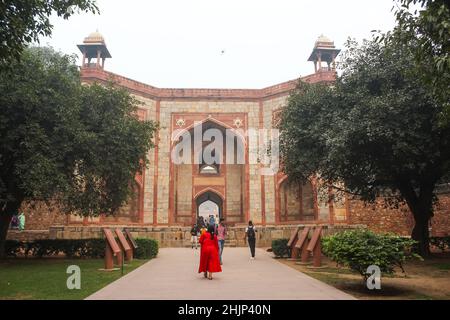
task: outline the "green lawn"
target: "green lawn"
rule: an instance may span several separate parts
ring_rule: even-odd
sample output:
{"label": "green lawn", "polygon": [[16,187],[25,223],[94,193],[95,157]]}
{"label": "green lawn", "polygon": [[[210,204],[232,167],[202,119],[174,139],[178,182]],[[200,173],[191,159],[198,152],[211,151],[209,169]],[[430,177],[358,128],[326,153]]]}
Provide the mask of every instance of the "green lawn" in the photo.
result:
{"label": "green lawn", "polygon": [[450,270],[450,263],[437,263],[439,264],[435,264],[435,267],[441,270]]}
{"label": "green lawn", "polygon": [[347,268],[343,267],[337,267],[336,264],[325,257],[323,257],[324,268],[318,269],[313,269],[303,265],[299,265],[292,261],[285,259],[278,259],[278,261],[310,276],[346,292],[360,299],[388,299],[441,300],[445,300],[450,299],[450,253],[436,254],[424,261],[416,260],[407,261],[404,265],[406,275],[397,269],[395,274],[390,275],[386,274],[382,275],[381,284],[381,290],[368,290],[361,276]]}
{"label": "green lawn", "polygon": [[[107,285],[122,276],[121,270],[111,272],[99,271],[103,266],[103,260],[99,259],[56,259],[13,259],[0,262],[0,300],[5,299],[56,299],[60,300],[79,299],[83,299]],[[71,275],[66,273],[67,267],[71,265],[76,265],[80,267],[81,271],[81,290],[68,290],[66,284],[67,278]],[[124,267],[124,274],[128,273],[146,262],[146,260],[134,260],[131,264]]]}

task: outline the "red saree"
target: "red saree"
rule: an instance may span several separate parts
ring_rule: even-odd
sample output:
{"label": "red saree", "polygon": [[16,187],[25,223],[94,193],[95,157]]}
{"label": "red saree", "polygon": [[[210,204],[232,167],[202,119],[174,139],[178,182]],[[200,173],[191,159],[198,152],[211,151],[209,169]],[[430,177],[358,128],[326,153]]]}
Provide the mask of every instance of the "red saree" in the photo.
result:
{"label": "red saree", "polygon": [[216,235],[214,235],[214,239],[211,239],[210,233],[206,232],[200,236],[199,242],[201,246],[201,251],[200,260],[199,273],[204,272],[221,272],[222,270],[220,264],[219,257],[219,253],[218,240]]}

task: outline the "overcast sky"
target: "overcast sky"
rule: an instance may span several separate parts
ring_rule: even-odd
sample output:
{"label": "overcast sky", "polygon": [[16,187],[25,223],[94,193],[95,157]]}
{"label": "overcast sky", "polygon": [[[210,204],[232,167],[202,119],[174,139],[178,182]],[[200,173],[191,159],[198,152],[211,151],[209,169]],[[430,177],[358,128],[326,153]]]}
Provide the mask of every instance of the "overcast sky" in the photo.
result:
{"label": "overcast sky", "polygon": [[394,0],[182,0],[97,0],[101,15],[83,14],[76,15],[67,20],[52,18],[54,26],[52,38],[42,38],[41,45],[48,44],[65,53],[79,53],[76,44],[82,43],[85,36],[97,29],[102,33],[113,58],[106,61],[106,70],[158,87],[195,88],[262,88],[309,74],[314,71],[313,64],[307,60],[317,38],[321,33],[334,40],[337,47],[341,48],[349,36],[359,40],[370,36],[373,29],[387,31],[393,27],[394,19],[391,10]]}

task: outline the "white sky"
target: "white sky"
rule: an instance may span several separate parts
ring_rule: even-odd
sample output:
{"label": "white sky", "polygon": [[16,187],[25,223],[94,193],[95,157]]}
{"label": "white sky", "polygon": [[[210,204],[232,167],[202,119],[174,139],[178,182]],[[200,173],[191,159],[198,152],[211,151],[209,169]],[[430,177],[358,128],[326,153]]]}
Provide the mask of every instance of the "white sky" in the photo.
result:
{"label": "white sky", "polygon": [[85,36],[97,29],[102,33],[113,58],[107,60],[105,68],[110,71],[158,87],[205,88],[262,88],[309,74],[314,71],[313,64],[307,60],[317,38],[321,33],[334,40],[337,47],[341,48],[349,36],[359,40],[370,37],[372,29],[387,31],[395,24],[391,10],[394,0],[192,0],[97,0],[101,15],[83,14],[76,15],[67,20],[53,18],[54,29],[52,38],[41,39],[42,46],[48,44],[65,53],[79,53],[76,44],[82,43]]}

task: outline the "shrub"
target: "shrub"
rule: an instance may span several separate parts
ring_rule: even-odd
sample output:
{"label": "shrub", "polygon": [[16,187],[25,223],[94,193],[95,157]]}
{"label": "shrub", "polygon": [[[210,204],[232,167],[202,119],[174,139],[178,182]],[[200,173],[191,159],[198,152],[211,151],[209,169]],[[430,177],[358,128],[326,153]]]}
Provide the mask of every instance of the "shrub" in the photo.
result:
{"label": "shrub", "polygon": [[151,259],[156,257],[159,251],[159,245],[157,241],[153,239],[147,239],[139,238],[135,240],[138,247],[135,251],[135,257],[138,259]]}
{"label": "shrub", "polygon": [[275,256],[278,257],[283,257],[287,256],[289,257],[291,253],[290,252],[290,248],[287,246],[289,239],[275,239],[277,240],[272,240],[272,250]]}
{"label": "shrub", "polygon": [[435,247],[438,248],[443,252],[450,249],[450,236],[447,236],[443,237],[430,237],[430,244]]}
{"label": "shrub", "polygon": [[23,243],[19,241],[15,240],[7,240],[5,244],[5,251],[7,256],[11,256],[15,257],[20,252],[23,247]]}
{"label": "shrub", "polygon": [[103,258],[105,254],[105,240],[103,239],[88,239],[86,240],[85,241],[86,245],[84,251],[84,256],[86,256],[92,258]]}
{"label": "shrub", "polygon": [[[40,258],[46,256],[56,256],[62,254],[69,258],[79,257],[82,258],[103,258],[105,251],[105,239],[60,239],[56,240],[52,239],[44,239],[27,242],[22,242],[14,240],[7,240],[6,242],[5,249],[7,256],[13,256],[14,257],[21,253],[27,256],[39,257]],[[136,241],[139,247],[135,252],[135,258],[140,259],[150,259],[156,257],[158,253],[158,243],[156,240],[148,239],[137,239]]]}
{"label": "shrub", "polygon": [[390,274],[394,273],[394,267],[397,266],[404,272],[403,265],[406,260],[415,257],[421,258],[412,252],[411,248],[417,242],[410,239],[388,234],[377,234],[367,230],[353,230],[339,233],[323,238],[322,243],[323,253],[341,266],[346,266],[362,275],[366,280],[369,275],[366,273],[369,266],[374,265],[378,266],[383,273]]}

